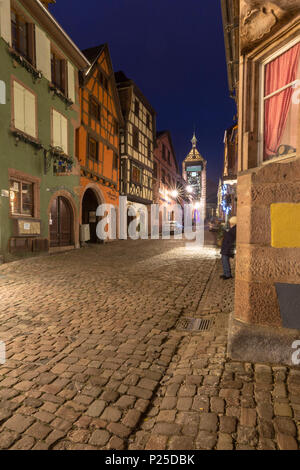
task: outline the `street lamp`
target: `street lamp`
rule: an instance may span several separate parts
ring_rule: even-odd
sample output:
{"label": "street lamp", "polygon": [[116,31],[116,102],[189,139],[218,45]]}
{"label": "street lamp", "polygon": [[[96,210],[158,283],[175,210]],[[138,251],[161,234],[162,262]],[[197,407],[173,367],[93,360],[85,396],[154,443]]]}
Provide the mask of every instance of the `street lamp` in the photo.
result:
{"label": "street lamp", "polygon": [[177,190],[173,190],[171,193],[171,195],[173,198],[177,198],[179,193],[178,192]]}
{"label": "street lamp", "polygon": [[193,194],[193,187],[189,185],[189,186],[186,187],[186,191],[191,194],[192,192]]}

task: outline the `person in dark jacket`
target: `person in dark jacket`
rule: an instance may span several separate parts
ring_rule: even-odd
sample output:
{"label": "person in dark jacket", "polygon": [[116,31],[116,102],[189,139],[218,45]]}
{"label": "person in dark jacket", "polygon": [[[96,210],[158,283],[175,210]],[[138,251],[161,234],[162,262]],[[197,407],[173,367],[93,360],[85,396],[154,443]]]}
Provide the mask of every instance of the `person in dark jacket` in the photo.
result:
{"label": "person in dark jacket", "polygon": [[237,218],[233,217],[229,219],[230,231],[225,232],[221,248],[222,261],[224,274],[220,276],[223,280],[232,278],[230,262],[230,258],[234,258],[234,252],[236,237],[236,228]]}

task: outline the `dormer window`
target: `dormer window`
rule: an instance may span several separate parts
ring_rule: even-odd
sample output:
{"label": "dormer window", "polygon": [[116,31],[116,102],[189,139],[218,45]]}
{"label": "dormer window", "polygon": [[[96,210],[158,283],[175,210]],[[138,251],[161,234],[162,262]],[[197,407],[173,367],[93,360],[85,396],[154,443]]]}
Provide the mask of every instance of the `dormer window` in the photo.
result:
{"label": "dormer window", "polygon": [[20,15],[14,11],[12,11],[11,14],[12,43],[13,49],[27,59],[31,64],[35,66],[35,35],[34,24],[29,23]]}

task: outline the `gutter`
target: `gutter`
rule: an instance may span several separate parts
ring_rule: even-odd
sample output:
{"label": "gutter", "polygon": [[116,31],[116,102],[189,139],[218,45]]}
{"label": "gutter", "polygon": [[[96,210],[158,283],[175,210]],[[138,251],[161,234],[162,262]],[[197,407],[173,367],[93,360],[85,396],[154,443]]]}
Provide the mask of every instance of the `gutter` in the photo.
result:
{"label": "gutter", "polygon": [[238,78],[238,72],[239,58],[236,53],[238,45],[236,39],[236,31],[239,27],[239,18],[234,17],[234,4],[236,0],[221,0],[221,5],[223,22],[224,36],[225,50],[227,67],[228,79],[228,83],[229,87],[230,95],[233,99],[236,99],[236,89]]}

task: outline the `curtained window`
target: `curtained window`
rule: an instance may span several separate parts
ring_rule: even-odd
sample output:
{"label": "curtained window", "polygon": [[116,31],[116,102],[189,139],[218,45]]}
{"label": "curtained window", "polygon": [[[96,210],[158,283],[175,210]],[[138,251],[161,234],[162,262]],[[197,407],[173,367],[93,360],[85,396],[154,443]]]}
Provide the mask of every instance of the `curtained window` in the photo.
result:
{"label": "curtained window", "polygon": [[270,62],[265,67],[265,81],[264,104],[264,155],[263,160],[265,161],[275,157],[295,153],[297,148],[297,131],[299,123],[299,106],[293,98],[297,82],[300,78],[300,42]]}

